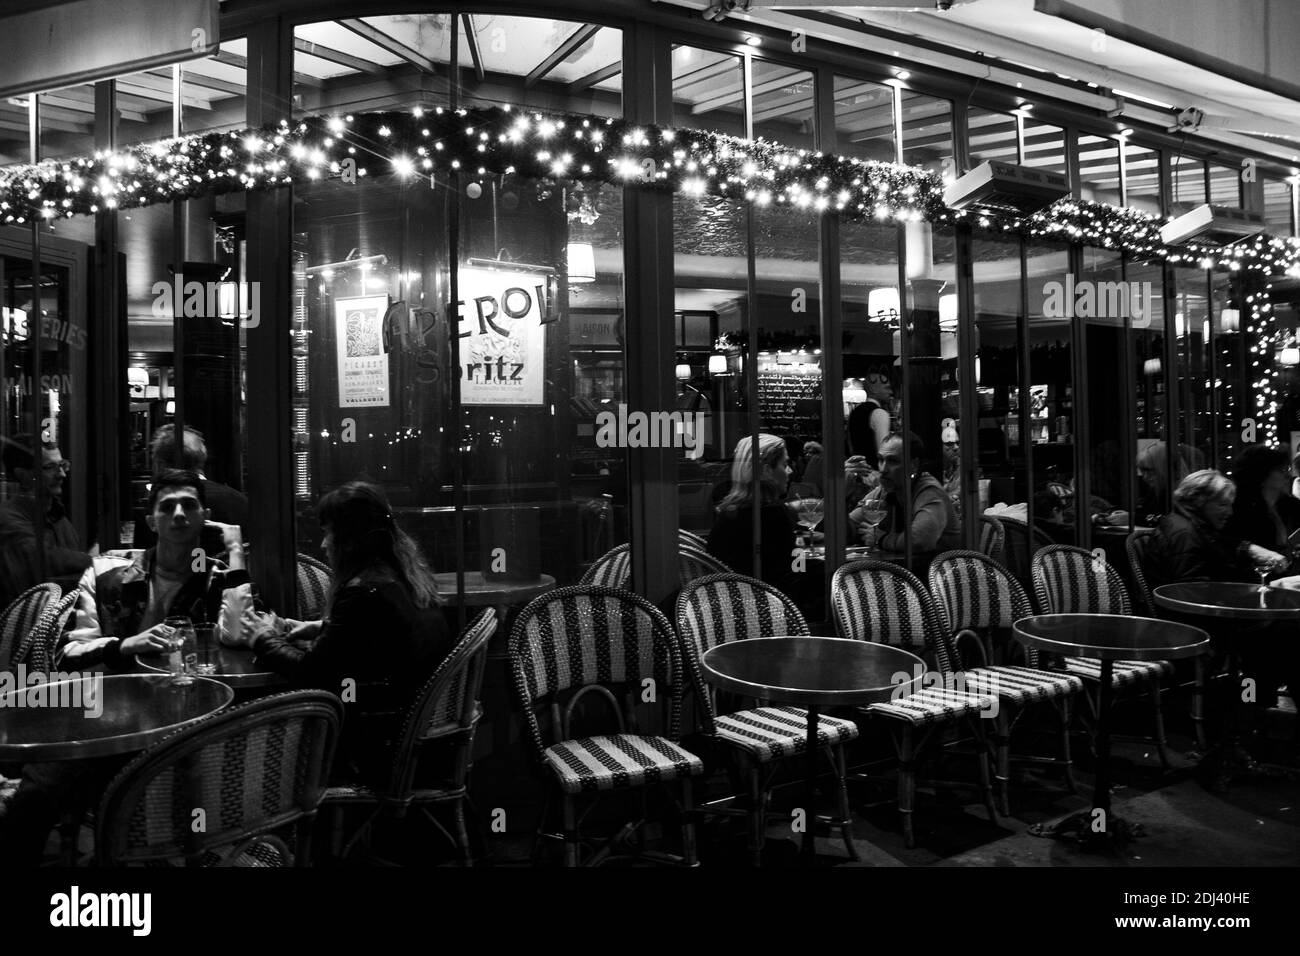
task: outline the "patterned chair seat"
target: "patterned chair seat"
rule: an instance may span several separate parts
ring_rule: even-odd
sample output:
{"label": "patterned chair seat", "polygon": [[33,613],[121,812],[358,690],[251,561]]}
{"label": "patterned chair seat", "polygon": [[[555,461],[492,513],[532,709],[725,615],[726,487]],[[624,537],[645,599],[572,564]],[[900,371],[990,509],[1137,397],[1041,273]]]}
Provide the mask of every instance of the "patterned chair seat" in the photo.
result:
{"label": "patterned chair seat", "polygon": [[913,694],[885,702],[873,704],[866,708],[866,712],[919,725],[953,721],[968,716],[978,716],[979,712],[991,711],[997,699],[991,694],[970,693],[942,687],[927,687]]}
{"label": "patterned chair seat", "polygon": [[1076,674],[1047,671],[1037,668],[1018,666],[988,666],[965,671],[965,678],[969,687],[972,682],[977,688],[986,688],[997,694],[1001,700],[1019,705],[1054,699],[1081,691],[1083,687],[1083,679]]}
{"label": "patterned chair seat", "polygon": [[546,748],[544,759],[566,794],[619,789],[702,775],[704,771],[703,761],[699,757],[662,737],[630,734],[614,734],[566,740]]}
{"label": "patterned chair seat", "polygon": [[[1167,661],[1128,661],[1118,660],[1113,663],[1112,680],[1112,687],[1117,689],[1135,684],[1141,681],[1160,677],[1173,672],[1173,665]],[[1066,657],[1065,662],[1066,671],[1089,681],[1100,682],[1102,660],[1090,658]]]}
{"label": "patterned chair seat", "polygon": [[[805,753],[807,748],[807,711],[796,707],[764,707],[736,712],[715,718],[715,732],[720,740],[744,750],[751,758],[760,763]],[[820,715],[818,725],[818,742],[821,747],[838,745],[857,738],[859,728],[850,720]]]}

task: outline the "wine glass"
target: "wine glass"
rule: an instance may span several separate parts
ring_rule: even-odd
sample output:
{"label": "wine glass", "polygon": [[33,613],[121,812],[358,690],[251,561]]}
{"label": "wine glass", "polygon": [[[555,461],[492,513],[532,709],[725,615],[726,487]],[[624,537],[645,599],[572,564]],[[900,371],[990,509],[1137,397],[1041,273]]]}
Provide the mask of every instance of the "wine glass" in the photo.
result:
{"label": "wine glass", "polygon": [[808,542],[815,554],[817,549],[813,547],[813,529],[822,521],[824,514],[824,499],[812,498],[797,499],[792,504],[799,524],[808,529]]}
{"label": "wine glass", "polygon": [[887,509],[881,501],[869,501],[862,506],[862,512],[864,520],[871,530],[869,548],[878,548],[879,530],[888,513]]}
{"label": "wine glass", "polygon": [[1254,567],[1255,573],[1260,577],[1260,594],[1266,593],[1268,589],[1267,579],[1269,575],[1273,570],[1273,563],[1270,559],[1257,558],[1254,563]]}

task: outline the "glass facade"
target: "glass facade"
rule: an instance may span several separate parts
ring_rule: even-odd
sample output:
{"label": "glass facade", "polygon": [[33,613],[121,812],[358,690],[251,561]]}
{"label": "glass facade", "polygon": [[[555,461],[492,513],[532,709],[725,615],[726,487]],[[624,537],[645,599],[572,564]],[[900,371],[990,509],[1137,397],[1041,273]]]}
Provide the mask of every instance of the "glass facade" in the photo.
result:
{"label": "glass facade", "polygon": [[[319,497],[355,478],[379,483],[449,589],[476,575],[579,581],[611,549],[634,544],[656,522],[708,539],[720,523],[718,506],[768,497],[762,468],[737,466],[737,450],[770,433],[782,442],[790,474],[774,508],[751,508],[735,562],[794,593],[812,620],[826,623],[825,592],[841,554],[818,549],[864,542],[860,508],[878,480],[887,437],[900,434],[901,499],[932,478],[948,502],[943,545],[978,544],[978,513],[1001,506],[1053,539],[1092,547],[1099,511],[1142,526],[1169,496],[1136,467],[1145,450],[1164,442],[1194,461],[1222,465],[1235,442],[1223,422],[1257,408],[1247,356],[1240,345],[1246,292],[1224,272],[1136,261],[1115,251],[915,222],[842,221],[810,211],[679,194],[660,198],[658,232],[646,229],[628,188],[485,172],[471,163],[451,176],[406,174],[376,150],[362,183],[333,178],[287,189],[278,205],[236,193],[58,221],[42,232],[40,281],[32,282],[30,232],[4,230],[4,437],[22,436],[44,423],[73,466],[60,491],[84,544],[136,545],[160,426],[182,422],[205,436],[208,477],[245,497],[262,530],[260,561],[291,553],[320,558]],[[817,66],[791,52],[639,25],[469,12],[363,16],[331,7],[330,18],[295,23],[280,47],[241,34],[208,59],[39,95],[39,150],[52,159],[191,133],[244,129],[253,119],[496,104],[604,117],[632,116],[931,170],[948,179],[990,158],[1068,175],[1083,199],[1166,214],[1166,203],[1257,202],[1230,161],[1093,122],[1039,119],[998,90],[929,88],[923,75],[896,80],[843,62]],[[1142,313],[1076,308],[1080,284],[1137,283]],[[653,462],[677,489],[675,507],[651,519],[636,503],[631,481]],[[1274,233],[1294,230],[1294,185],[1273,171],[1257,199]],[[0,164],[28,160],[27,106],[0,103]],[[908,521],[879,528],[917,569],[940,544]],[[213,307],[196,322],[168,292],[179,275],[213,284]],[[255,282],[251,234],[271,243],[283,295]],[[114,462],[121,500],[107,505],[80,462]],[[636,579],[675,560],[670,534],[661,548],[631,547]],[[248,500],[257,470],[281,468],[285,500]],[[260,55],[282,64],[289,84],[278,98],[252,66]],[[632,439],[632,414],[665,416],[661,443]],[[765,546],[783,512],[806,518],[783,551]],[[659,69],[625,74],[625,60],[638,43],[651,47]],[[97,241],[114,256],[114,273],[92,277],[88,253]],[[273,328],[266,365],[249,361],[259,323]],[[293,575],[280,575],[267,600],[292,607]],[[267,428],[283,451],[270,461],[248,436]],[[94,128],[97,105],[117,111],[111,142]],[[32,319],[39,309],[52,338],[37,349]],[[630,347],[649,327],[662,345],[652,353]],[[268,394],[285,415],[258,422]],[[649,278],[628,266],[659,255]]]}

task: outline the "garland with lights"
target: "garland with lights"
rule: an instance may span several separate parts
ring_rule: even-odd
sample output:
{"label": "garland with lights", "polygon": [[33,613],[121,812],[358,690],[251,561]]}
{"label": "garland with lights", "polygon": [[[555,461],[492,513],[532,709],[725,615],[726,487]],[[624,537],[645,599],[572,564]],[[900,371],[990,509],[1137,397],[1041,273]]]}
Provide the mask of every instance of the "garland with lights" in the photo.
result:
{"label": "garland with lights", "polygon": [[1225,248],[1194,243],[1167,247],[1159,237],[1159,216],[1084,200],[1064,199],[1028,217],[947,208],[942,201],[943,185],[939,175],[921,168],[794,149],[760,139],[751,141],[708,131],[641,125],[615,118],[538,113],[499,107],[452,110],[440,108],[309,118],[250,130],[205,133],[140,145],[112,153],[0,169],[0,221],[11,225],[241,190],[256,190],[336,178],[351,182],[388,173],[410,178],[459,171],[471,177],[514,173],[528,178],[619,183],[813,211],[832,211],[849,220],[968,222],[977,230],[1084,243],[1174,263],[1300,275],[1300,241],[1263,235]]}

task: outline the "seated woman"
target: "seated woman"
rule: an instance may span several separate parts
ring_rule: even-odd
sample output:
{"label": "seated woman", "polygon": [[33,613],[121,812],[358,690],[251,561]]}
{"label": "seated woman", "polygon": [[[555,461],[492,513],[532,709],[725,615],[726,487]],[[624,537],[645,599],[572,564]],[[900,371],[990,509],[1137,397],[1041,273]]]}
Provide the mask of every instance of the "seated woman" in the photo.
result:
{"label": "seated woman", "polygon": [[[902,500],[905,486],[904,448],[902,435],[892,434],[881,444],[879,456],[880,484],[868,494],[850,516],[859,538],[868,546],[887,551],[904,551],[909,535],[913,553],[930,554],[962,547],[960,521],[942,484],[929,473],[920,470],[925,451],[919,440],[913,437],[910,450],[912,496],[911,507],[905,511]],[[866,520],[866,513],[872,506],[884,504],[886,515],[877,532]]]}
{"label": "seated woman", "polygon": [[1172,512],[1161,519],[1147,549],[1145,565],[1152,589],[1165,584],[1192,580],[1253,581],[1249,568],[1257,563],[1285,567],[1288,561],[1280,554],[1232,536],[1225,529],[1232,511],[1236,493],[1232,481],[1218,471],[1206,469],[1192,473],[1181,481],[1174,493]]}
{"label": "seated woman", "polygon": [[1231,515],[1226,526],[1229,536],[1258,546],[1269,551],[1287,555],[1291,549],[1290,536],[1300,528],[1300,503],[1288,493],[1289,477],[1287,473],[1289,454],[1281,449],[1264,444],[1257,444],[1246,447],[1233,463],[1236,495]]}
{"label": "seated woman", "polygon": [[[761,499],[758,503],[761,524],[760,541],[761,580],[784,590],[793,583],[792,552],[795,546],[795,524],[789,511],[782,503],[792,473],[785,442],[778,437],[768,434],[759,434],[758,469]],[[752,525],[755,505],[753,484],[755,469],[752,436],[745,436],[738,441],[734,452],[730,489],[717,507],[715,521],[708,539],[708,551],[736,572],[755,576]]]}
{"label": "seated woman", "polygon": [[264,666],[288,677],[296,686],[320,688],[341,694],[348,708],[335,772],[341,777],[356,776],[368,783],[386,782],[390,744],[413,697],[453,648],[432,574],[416,543],[396,525],[388,503],[380,489],[362,482],[351,482],[325,495],[320,504],[323,545],[332,573],[324,620],[284,629],[283,622],[262,617],[248,642]]}

